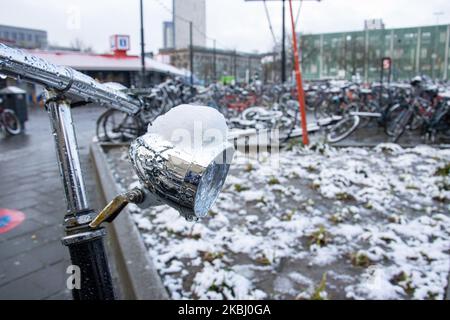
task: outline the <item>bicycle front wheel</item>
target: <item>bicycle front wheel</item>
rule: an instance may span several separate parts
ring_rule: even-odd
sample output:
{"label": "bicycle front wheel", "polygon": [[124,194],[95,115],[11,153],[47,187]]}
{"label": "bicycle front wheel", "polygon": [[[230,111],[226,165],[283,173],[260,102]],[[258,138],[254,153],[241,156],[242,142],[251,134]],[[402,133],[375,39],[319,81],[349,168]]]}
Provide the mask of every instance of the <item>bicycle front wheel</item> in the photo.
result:
{"label": "bicycle front wheel", "polygon": [[413,112],[408,108],[405,108],[394,118],[387,124],[386,129],[386,133],[393,138],[393,142],[397,142],[398,140],[403,134],[406,129],[407,126],[410,122],[413,116]]}
{"label": "bicycle front wheel", "polygon": [[356,130],[360,123],[360,116],[351,116],[349,117],[345,117],[333,126],[328,133],[326,138],[329,143],[335,143],[340,141],[346,138]]}
{"label": "bicycle front wheel", "polygon": [[22,129],[20,122],[13,110],[7,109],[2,113],[2,119],[5,129],[6,132],[10,135],[19,135]]}
{"label": "bicycle front wheel", "polygon": [[110,110],[108,114],[105,117],[103,121],[104,135],[107,141],[116,143],[121,142],[128,142],[138,137],[140,130],[139,123],[137,119],[125,113],[115,110]]}

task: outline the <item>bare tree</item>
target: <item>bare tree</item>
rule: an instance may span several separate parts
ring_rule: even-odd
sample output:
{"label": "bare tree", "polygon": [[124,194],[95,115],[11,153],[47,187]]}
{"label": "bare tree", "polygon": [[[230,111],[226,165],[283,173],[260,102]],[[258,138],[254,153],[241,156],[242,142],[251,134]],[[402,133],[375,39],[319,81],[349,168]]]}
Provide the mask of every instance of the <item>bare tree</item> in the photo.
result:
{"label": "bare tree", "polygon": [[83,52],[87,52],[92,53],[93,51],[92,47],[85,44],[84,41],[79,38],[75,38],[72,42],[71,44],[71,48],[75,50]]}

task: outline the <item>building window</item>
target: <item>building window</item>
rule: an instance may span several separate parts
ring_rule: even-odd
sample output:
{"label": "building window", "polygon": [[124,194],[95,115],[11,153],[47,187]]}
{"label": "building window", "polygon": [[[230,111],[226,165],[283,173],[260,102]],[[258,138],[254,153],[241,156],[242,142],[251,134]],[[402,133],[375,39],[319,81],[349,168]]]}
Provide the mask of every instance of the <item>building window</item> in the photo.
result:
{"label": "building window", "polygon": [[424,59],[427,57],[427,50],[426,48],[422,48],[421,51],[421,58]]}

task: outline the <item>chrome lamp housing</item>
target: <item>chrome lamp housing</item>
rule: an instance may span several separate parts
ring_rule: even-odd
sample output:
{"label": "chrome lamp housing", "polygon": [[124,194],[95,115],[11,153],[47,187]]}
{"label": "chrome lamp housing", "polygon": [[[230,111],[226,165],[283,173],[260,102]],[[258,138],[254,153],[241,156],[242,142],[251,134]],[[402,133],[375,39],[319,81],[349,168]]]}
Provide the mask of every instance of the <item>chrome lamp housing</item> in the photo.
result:
{"label": "chrome lamp housing", "polygon": [[209,210],[218,196],[226,179],[234,153],[234,147],[227,142],[227,128],[225,118],[216,110],[209,107],[183,105],[173,109],[150,125],[148,133],[134,141],[130,146],[129,155],[140,181],[146,192],[145,201],[139,206],[146,207],[167,204],[180,212],[186,219],[191,220],[207,216]]}

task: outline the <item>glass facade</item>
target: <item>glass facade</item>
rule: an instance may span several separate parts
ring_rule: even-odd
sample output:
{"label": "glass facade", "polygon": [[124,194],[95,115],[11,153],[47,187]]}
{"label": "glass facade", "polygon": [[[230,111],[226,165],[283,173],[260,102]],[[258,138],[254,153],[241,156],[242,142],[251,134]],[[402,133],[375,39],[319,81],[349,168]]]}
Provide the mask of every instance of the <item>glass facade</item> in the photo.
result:
{"label": "glass facade", "polygon": [[353,75],[359,75],[363,80],[370,81],[378,80],[380,76],[381,61],[382,57],[390,57],[393,63],[392,80],[406,80],[418,74],[424,74],[436,79],[448,79],[449,67],[449,49],[450,25],[437,25],[433,26],[394,29],[388,29],[322,34],[307,34],[301,35],[300,45],[303,73],[305,80],[333,78],[351,79]]}

